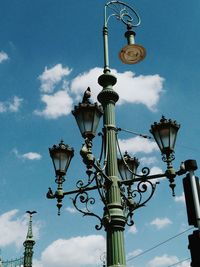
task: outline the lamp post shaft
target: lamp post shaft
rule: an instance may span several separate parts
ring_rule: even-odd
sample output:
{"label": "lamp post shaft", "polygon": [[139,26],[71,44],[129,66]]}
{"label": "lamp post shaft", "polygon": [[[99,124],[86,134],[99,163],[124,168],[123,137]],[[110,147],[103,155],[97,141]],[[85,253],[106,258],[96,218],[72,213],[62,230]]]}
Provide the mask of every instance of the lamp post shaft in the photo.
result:
{"label": "lamp post shaft", "polygon": [[108,30],[107,26],[104,26],[103,29],[103,34],[104,44],[103,42],[104,46],[104,73],[109,72],[110,72],[109,65],[109,60],[108,45]]}
{"label": "lamp post shaft", "polygon": [[125,219],[121,200],[119,184],[117,160],[116,132],[115,117],[115,104],[118,100],[118,94],[114,91],[112,87],[116,82],[116,78],[112,74],[108,73],[104,73],[104,74],[100,76],[98,82],[104,89],[99,93],[98,98],[103,107],[104,113],[103,117],[105,144],[107,148],[107,159],[106,174],[112,182],[107,182],[106,187],[106,200],[107,204],[104,213],[103,222],[107,236],[106,241],[107,239],[107,267],[113,267],[117,266],[126,267],[124,240],[124,235]]}

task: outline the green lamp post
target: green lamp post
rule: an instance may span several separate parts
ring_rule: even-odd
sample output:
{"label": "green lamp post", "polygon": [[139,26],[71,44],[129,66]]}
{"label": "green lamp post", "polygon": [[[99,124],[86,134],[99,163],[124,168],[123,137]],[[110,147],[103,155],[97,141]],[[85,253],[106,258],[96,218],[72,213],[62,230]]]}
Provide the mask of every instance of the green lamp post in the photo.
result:
{"label": "green lamp post", "polygon": [[[119,57],[123,63],[130,64],[134,64],[139,62],[144,59],[146,52],[142,46],[135,43],[135,33],[133,29],[140,25],[140,17],[132,7],[120,1],[110,1],[105,6],[103,33],[104,57],[104,68],[103,73],[98,79],[98,83],[103,87],[97,98],[101,105],[90,102],[91,90],[89,88],[85,91],[82,102],[75,106],[72,112],[75,118],[82,136],[85,140],[80,152],[83,162],[86,166],[86,172],[87,178],[78,180],[76,184],[76,188],[70,191],[64,191],[63,188],[64,177],[74,154],[73,149],[61,142],[58,146],[56,145],[49,149],[50,155],[53,161],[58,188],[54,194],[50,187],[47,193],[47,198],[52,199],[57,198],[58,215],[60,212],[63,198],[67,195],[74,195],[72,201],[75,208],[85,216],[95,216],[99,221],[95,229],[100,230],[103,226],[106,232],[106,267],[125,267],[126,263],[124,239],[124,230],[126,225],[130,226],[133,225],[133,215],[135,210],[145,205],[152,197],[155,191],[156,185],[152,180],[164,177],[168,178],[173,194],[175,185],[174,178],[178,175],[185,173],[183,168],[177,171],[173,170],[172,161],[175,159],[174,154],[174,148],[176,139],[176,135],[180,126],[175,122],[162,118],[159,123],[154,123],[151,127],[150,131],[153,135],[160,149],[163,156],[163,161],[167,163],[167,168],[166,172],[151,176],[149,167],[145,167],[137,174],[139,163],[137,158],[129,156],[127,152],[123,156],[120,150],[117,139],[117,134],[120,129],[116,127],[115,116],[115,105],[119,98],[118,93],[112,88],[117,82],[116,76],[112,75],[109,65],[108,36],[108,23],[111,18],[115,17],[126,26],[127,30],[125,34],[128,44],[119,53]],[[95,136],[101,116],[103,116],[103,128],[102,133],[98,134],[102,137],[102,147],[99,159],[97,161],[92,151],[93,140]],[[95,198],[89,194],[92,191],[96,191],[102,200],[103,208],[103,214],[97,215],[89,206],[95,204]]]}

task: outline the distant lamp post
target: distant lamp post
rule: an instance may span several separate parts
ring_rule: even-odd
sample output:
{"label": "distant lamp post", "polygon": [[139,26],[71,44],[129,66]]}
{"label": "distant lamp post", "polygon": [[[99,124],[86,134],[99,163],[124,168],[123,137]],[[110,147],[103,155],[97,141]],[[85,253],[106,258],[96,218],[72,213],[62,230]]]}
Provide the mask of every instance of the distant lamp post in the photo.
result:
{"label": "distant lamp post", "polygon": [[[115,118],[115,105],[119,98],[118,93],[112,88],[117,82],[116,76],[112,75],[109,65],[108,40],[108,20],[114,17],[119,21],[126,25],[127,31],[125,35],[128,41],[128,45],[120,51],[120,58],[124,63],[131,64],[139,62],[144,58],[146,53],[143,47],[135,44],[135,32],[132,30],[140,24],[140,18],[133,8],[126,4],[120,1],[110,1],[105,6],[105,10],[103,32],[104,56],[104,68],[103,73],[98,79],[98,83],[103,87],[97,98],[101,105],[90,103],[91,91],[89,87],[85,92],[82,101],[79,105],[74,107],[73,113],[82,136],[85,140],[80,152],[84,163],[86,167],[86,176],[76,182],[76,188],[70,191],[64,191],[63,188],[64,177],[74,154],[74,150],[62,142],[58,145],[54,145],[49,151],[54,165],[56,176],[57,189],[54,194],[50,187],[46,195],[50,199],[56,198],[59,216],[63,198],[67,195],[73,195],[72,201],[75,208],[85,216],[91,216],[96,217],[100,223],[96,225],[96,229],[99,230],[104,227],[107,236],[106,240],[106,267],[125,267],[126,263],[124,239],[124,231],[126,225],[133,226],[133,215],[135,210],[144,206],[151,199],[154,194],[157,183],[152,180],[164,177],[168,178],[174,196],[175,176],[183,174],[187,171],[182,167],[177,171],[173,168],[172,163],[174,159],[174,149],[177,133],[180,126],[175,121],[167,120],[164,116],[159,122],[152,125],[150,130],[162,153],[164,162],[166,162],[166,171],[163,173],[151,175],[149,167],[144,167],[138,173],[139,161],[135,158],[129,156],[128,152],[122,155],[118,139],[118,134],[121,128],[116,127]],[[103,131],[99,134],[102,138],[102,142],[100,154],[97,160],[93,153],[92,148],[93,142],[100,119],[103,114]],[[95,203],[95,199],[90,193],[95,191],[98,193],[98,200],[100,196],[103,207],[103,214],[97,215],[91,207]]]}
{"label": "distant lamp post", "polygon": [[27,234],[26,239],[23,244],[25,249],[24,252],[24,262],[23,266],[26,267],[32,267],[33,252],[33,248],[35,244],[34,237],[33,239],[32,226],[32,218],[33,214],[38,213],[35,211],[27,211],[25,212],[29,214],[29,221],[28,230]]}

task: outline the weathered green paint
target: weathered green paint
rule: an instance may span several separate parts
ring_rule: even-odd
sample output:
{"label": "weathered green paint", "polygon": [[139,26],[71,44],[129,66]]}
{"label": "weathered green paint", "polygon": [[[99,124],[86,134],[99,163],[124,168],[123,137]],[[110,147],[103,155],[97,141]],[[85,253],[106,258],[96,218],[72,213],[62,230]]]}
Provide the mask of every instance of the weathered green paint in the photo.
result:
{"label": "weathered green paint", "polygon": [[119,184],[117,160],[116,132],[115,113],[115,104],[118,100],[118,94],[113,90],[112,86],[116,83],[116,79],[109,71],[100,76],[98,82],[104,89],[98,94],[98,99],[101,103],[103,107],[104,112],[103,119],[105,138],[106,147],[108,148],[108,154],[106,170],[106,174],[112,181],[112,183],[108,183],[107,188],[106,194],[107,208],[105,209],[103,221],[105,229],[107,236],[107,267],[112,267],[118,266],[125,267],[126,265],[125,255],[124,240],[124,235],[125,219],[122,205],[121,200]]}

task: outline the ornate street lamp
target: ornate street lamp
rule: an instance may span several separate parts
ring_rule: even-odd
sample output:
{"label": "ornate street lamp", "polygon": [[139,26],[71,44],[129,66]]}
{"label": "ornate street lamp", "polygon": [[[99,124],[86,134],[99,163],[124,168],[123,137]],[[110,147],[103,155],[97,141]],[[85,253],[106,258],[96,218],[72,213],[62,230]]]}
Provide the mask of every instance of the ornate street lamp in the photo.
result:
{"label": "ornate street lamp", "polygon": [[99,123],[99,121],[103,113],[102,107],[97,104],[98,103],[91,104],[90,100],[89,99],[91,95],[89,87],[85,92],[82,102],[77,106],[75,106],[74,111],[73,109],[72,113],[75,117],[80,131],[83,138],[87,138],[91,140],[95,137],[97,128]]}
{"label": "ornate street lamp", "polygon": [[53,164],[55,171],[56,176],[65,176],[67,170],[71,161],[71,160],[74,155],[74,151],[72,147],[71,149],[68,145],[64,144],[63,140],[61,140],[61,142],[57,145],[53,145],[53,147],[51,148],[49,148],[49,152],[52,159]]}
{"label": "ornate street lamp", "polygon": [[[137,27],[140,23],[140,19],[135,10],[128,5],[120,1],[110,1],[105,6],[103,33],[104,55],[104,68],[103,73],[98,79],[98,83],[103,87],[97,98],[101,105],[90,103],[91,92],[90,87],[86,90],[82,101],[72,112],[76,120],[82,136],[85,140],[80,152],[84,163],[86,167],[87,178],[78,180],[76,184],[76,188],[70,191],[64,191],[63,188],[64,177],[74,153],[73,149],[61,142],[58,146],[54,145],[49,151],[52,158],[56,174],[58,187],[54,194],[50,187],[47,196],[49,199],[57,198],[58,215],[60,212],[63,198],[67,195],[73,195],[72,201],[75,208],[85,216],[94,216],[99,220],[99,224],[95,227],[99,231],[103,226],[107,234],[106,253],[107,267],[126,267],[124,236],[124,230],[126,225],[133,225],[133,215],[136,209],[143,207],[151,199],[154,194],[157,183],[153,180],[164,177],[169,179],[171,189],[174,196],[175,176],[184,174],[186,171],[183,167],[177,171],[173,169],[172,162],[174,159],[174,149],[177,133],[180,126],[175,121],[167,120],[163,116],[159,123],[154,123],[151,127],[151,132],[160,149],[163,156],[163,160],[167,163],[166,172],[151,176],[149,167],[144,167],[137,173],[139,162],[135,157],[131,158],[127,153],[118,160],[118,155],[122,155],[118,140],[118,132],[122,129],[115,126],[115,105],[119,98],[118,94],[113,88],[117,81],[116,77],[112,75],[109,65],[108,40],[108,20],[114,17],[119,21],[126,25],[127,31],[125,35],[128,41],[128,46],[122,49],[120,53],[120,58],[124,63],[131,64],[139,62],[144,58],[146,53],[143,47],[135,44],[135,33],[132,29]],[[97,161],[93,154],[92,149],[92,142],[96,132],[101,115],[103,115],[103,128],[102,133],[98,134],[102,137],[102,143],[100,155]],[[97,215],[91,207],[95,202],[95,198],[89,194],[95,190],[103,205],[103,214]]]}
{"label": "ornate street lamp", "polygon": [[135,157],[132,158],[126,151],[125,153],[121,159],[118,159],[118,167],[120,175],[123,181],[124,180],[129,180],[133,179],[134,180],[137,170],[138,166],[139,166],[139,162],[137,158]]}
{"label": "ornate street lamp", "polygon": [[173,157],[174,149],[177,135],[178,129],[179,131],[180,126],[176,121],[168,120],[163,116],[162,117],[159,123],[157,123],[155,122],[151,127],[150,131],[153,135],[156,142],[163,156],[164,155],[166,157],[166,161],[167,160]]}

